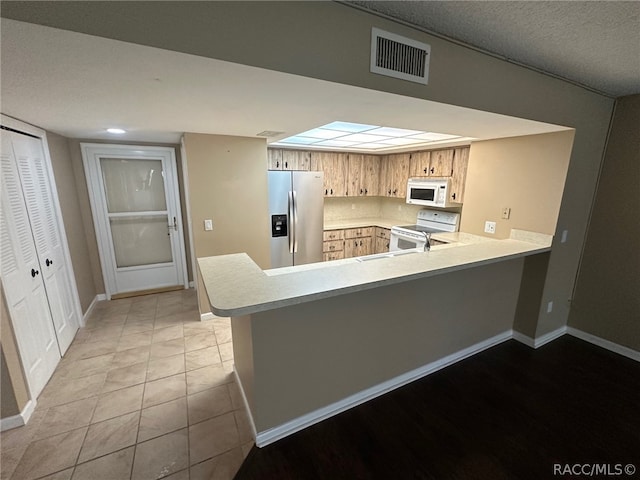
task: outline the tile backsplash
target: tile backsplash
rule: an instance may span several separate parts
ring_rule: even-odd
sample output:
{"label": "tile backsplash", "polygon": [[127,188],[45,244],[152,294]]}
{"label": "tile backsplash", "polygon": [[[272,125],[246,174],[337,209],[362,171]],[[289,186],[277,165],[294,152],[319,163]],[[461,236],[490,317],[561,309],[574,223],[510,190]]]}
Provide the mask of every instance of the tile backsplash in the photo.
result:
{"label": "tile backsplash", "polygon": [[354,219],[371,218],[397,219],[401,223],[415,223],[419,206],[409,205],[405,203],[404,199],[399,199],[380,197],[339,197],[335,198],[325,198],[324,203],[324,219],[325,223]]}

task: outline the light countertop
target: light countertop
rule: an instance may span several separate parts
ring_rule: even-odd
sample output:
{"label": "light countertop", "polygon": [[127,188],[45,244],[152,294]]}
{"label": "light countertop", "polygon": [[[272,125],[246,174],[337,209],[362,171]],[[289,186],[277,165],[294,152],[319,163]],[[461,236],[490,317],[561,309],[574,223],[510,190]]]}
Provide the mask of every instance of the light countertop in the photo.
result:
{"label": "light countertop", "polygon": [[359,262],[354,258],[263,271],[246,253],[199,258],[198,263],[213,313],[220,316],[239,316],[335,296],[437,275],[549,251],[551,247],[552,236],[513,229],[509,239],[496,240],[460,232],[433,235],[438,239],[452,243],[432,247],[431,251]]}
{"label": "light countertop", "polygon": [[342,229],[357,228],[375,226],[389,229],[394,226],[401,225],[406,225],[412,223],[406,221],[388,218],[370,217],[372,218],[366,218],[343,220],[338,220],[328,221],[324,223],[324,230],[331,230]]}

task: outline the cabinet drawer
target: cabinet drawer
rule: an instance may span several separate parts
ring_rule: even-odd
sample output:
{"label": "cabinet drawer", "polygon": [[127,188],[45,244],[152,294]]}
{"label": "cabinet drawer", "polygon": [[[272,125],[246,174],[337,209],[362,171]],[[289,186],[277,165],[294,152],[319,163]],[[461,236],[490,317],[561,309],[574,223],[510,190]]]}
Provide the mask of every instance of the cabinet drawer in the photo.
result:
{"label": "cabinet drawer", "polygon": [[340,251],[338,252],[329,252],[323,253],[323,261],[327,261],[344,259],[344,251]]}
{"label": "cabinet drawer", "polygon": [[331,252],[335,252],[342,251],[343,249],[343,244],[344,244],[343,240],[336,240],[334,241],[329,241],[323,242],[323,253]]}
{"label": "cabinet drawer", "polygon": [[323,233],[323,241],[328,241],[339,240],[344,239],[344,231],[342,230],[325,230]]}
{"label": "cabinet drawer", "polygon": [[377,237],[389,240],[390,238],[390,229],[382,228],[377,226],[376,231],[376,237]]}
{"label": "cabinet drawer", "polygon": [[361,227],[363,228],[344,229],[344,238],[352,238],[371,237],[372,235],[373,227]]}

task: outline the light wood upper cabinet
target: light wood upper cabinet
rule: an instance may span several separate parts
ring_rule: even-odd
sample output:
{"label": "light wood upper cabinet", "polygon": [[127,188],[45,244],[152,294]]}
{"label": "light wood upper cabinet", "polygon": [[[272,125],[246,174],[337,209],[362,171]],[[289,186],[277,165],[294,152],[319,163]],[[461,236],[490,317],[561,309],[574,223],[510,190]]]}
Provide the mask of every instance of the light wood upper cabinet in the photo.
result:
{"label": "light wood upper cabinet", "polygon": [[413,152],[410,157],[409,177],[426,177],[430,175],[430,167],[431,151],[424,151],[422,152]]}
{"label": "light wood upper cabinet", "polygon": [[409,176],[410,154],[406,153],[401,153],[399,154],[391,154],[386,157],[388,164],[386,172],[387,179],[385,183],[387,187],[386,191],[392,193],[387,193],[387,196],[398,198],[404,198],[406,195],[406,189]]}
{"label": "light wood upper cabinet", "polygon": [[268,170],[282,170],[282,149],[274,149],[268,148],[267,151]]}
{"label": "light wood upper cabinet", "polygon": [[347,196],[374,196],[378,194],[378,178],[380,167],[380,161],[378,157],[373,155],[351,154],[348,155],[348,181]]}
{"label": "light wood upper cabinet", "polygon": [[309,171],[310,168],[311,152],[307,151],[289,150],[282,150],[282,170],[294,170]]}
{"label": "light wood upper cabinet", "polygon": [[442,177],[448,177],[452,175],[454,149],[446,149],[444,150],[436,150],[430,152],[430,161],[429,176]]}
{"label": "light wood upper cabinet", "polygon": [[464,194],[470,147],[454,148],[453,162],[451,180],[452,185],[451,188],[451,200],[455,202],[462,203],[464,202]]}
{"label": "light wood upper cabinet", "polygon": [[324,196],[329,197],[341,197],[346,196],[347,186],[348,166],[347,155],[343,153],[327,152],[311,152],[310,167],[312,171],[323,171]]}

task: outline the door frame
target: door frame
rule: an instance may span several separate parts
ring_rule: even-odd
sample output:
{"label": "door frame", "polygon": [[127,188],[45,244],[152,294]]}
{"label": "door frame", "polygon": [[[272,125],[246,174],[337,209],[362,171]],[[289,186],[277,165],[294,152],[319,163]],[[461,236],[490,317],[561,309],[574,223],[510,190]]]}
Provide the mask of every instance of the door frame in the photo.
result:
{"label": "door frame", "polygon": [[174,147],[127,144],[93,143],[82,142],[80,145],[82,153],[84,170],[86,175],[94,226],[98,247],[106,298],[111,301],[111,296],[117,294],[114,290],[116,279],[112,266],[109,262],[113,259],[110,235],[102,221],[102,201],[99,178],[92,174],[88,166],[91,157],[95,155],[116,157],[121,156],[129,156],[134,158],[144,152],[152,154],[169,154],[171,171],[166,173],[165,189],[172,190],[169,197],[173,200],[178,228],[179,238],[176,262],[178,270],[182,275],[182,284],[185,289],[189,287],[186,262],[186,257],[180,195],[180,186],[177,174],[177,164],[175,151]]}

